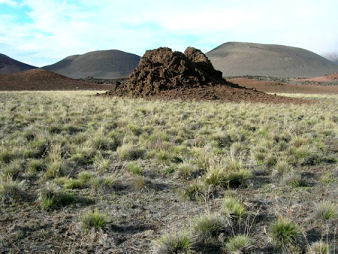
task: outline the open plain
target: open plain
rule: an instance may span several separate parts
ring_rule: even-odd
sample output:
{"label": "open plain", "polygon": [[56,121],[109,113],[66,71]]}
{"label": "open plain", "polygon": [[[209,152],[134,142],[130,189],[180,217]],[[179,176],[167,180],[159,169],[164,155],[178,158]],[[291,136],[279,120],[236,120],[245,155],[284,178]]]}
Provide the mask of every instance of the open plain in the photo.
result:
{"label": "open plain", "polygon": [[315,103],[297,104],[228,103],[213,101],[152,100],[112,97],[99,97],[92,91],[75,91],[0,92],[0,253],[263,253],[322,253],[329,248],[333,254],[337,246],[337,187],[338,119],[336,114],[338,103],[338,95],[297,95],[298,98],[311,99]]}

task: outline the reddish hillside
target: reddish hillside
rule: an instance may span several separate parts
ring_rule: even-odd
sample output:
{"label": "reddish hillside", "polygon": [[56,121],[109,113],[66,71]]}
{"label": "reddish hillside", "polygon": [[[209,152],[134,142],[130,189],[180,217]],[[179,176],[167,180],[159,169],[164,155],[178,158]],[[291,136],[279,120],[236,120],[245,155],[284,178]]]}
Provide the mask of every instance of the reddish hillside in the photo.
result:
{"label": "reddish hillside", "polygon": [[242,77],[244,78],[232,78],[227,80],[229,81],[247,88],[251,88],[256,89],[260,91],[271,93],[295,93],[318,94],[333,94],[331,93],[338,94],[338,86],[321,85],[315,84],[299,84],[295,83],[294,84],[295,80],[290,83],[281,82],[277,81],[270,81],[253,79]]}
{"label": "reddish hillside", "polygon": [[295,79],[292,81],[299,82],[333,82],[337,84],[338,84],[338,72],[336,73],[330,74],[322,76],[309,78],[301,78]]}
{"label": "reddish hillside", "polygon": [[34,69],[30,70],[13,74],[0,75],[0,90],[73,90],[80,89],[106,90],[111,87],[107,85],[100,85],[88,82],[77,80],[71,79],[55,73],[46,70],[40,69]]}

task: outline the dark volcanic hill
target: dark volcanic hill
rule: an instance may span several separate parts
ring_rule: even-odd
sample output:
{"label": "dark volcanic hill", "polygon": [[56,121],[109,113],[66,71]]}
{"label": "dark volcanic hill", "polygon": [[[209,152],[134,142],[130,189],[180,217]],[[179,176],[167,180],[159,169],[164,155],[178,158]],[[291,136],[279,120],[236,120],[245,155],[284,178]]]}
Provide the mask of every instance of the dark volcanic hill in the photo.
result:
{"label": "dark volcanic hill", "polygon": [[11,58],[3,54],[0,54],[0,74],[10,74],[22,71],[24,71],[36,68],[36,67],[26,64]]}
{"label": "dark volcanic hill", "polygon": [[8,74],[0,75],[0,90],[71,90],[84,89],[107,90],[112,86],[106,85],[100,85],[93,83],[77,80],[72,79],[49,71],[41,69],[33,69],[31,70],[25,71],[13,74]]}
{"label": "dark volcanic hill", "polygon": [[139,63],[140,57],[134,54],[128,53],[122,51],[116,50],[103,50],[90,52],[82,55],[76,55],[70,56],[52,65],[47,66],[43,67],[44,69],[55,72],[62,75],[72,78],[83,78],[92,77],[100,79],[112,79],[125,77],[129,75]]}
{"label": "dark volcanic hill", "polygon": [[236,42],[228,42],[219,46],[207,53],[207,55],[216,69],[222,71],[224,76],[232,76],[255,75],[281,77],[306,77],[319,76],[338,71],[338,66],[326,59],[310,51],[304,49],[293,47],[279,45]]}

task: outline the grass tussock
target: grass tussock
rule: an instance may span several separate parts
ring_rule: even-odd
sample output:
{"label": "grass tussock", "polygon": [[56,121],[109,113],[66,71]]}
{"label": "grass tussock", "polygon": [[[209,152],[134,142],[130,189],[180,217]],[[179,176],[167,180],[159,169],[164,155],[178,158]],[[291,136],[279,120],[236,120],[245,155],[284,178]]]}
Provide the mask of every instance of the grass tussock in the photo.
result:
{"label": "grass tussock", "polygon": [[225,216],[236,219],[237,220],[243,219],[247,214],[247,211],[243,204],[236,198],[235,197],[227,196],[225,197],[224,197],[222,205],[222,212]]}
{"label": "grass tussock", "polygon": [[286,248],[292,245],[296,244],[299,239],[300,234],[300,230],[297,225],[290,220],[291,219],[281,217],[271,223],[270,228],[270,230],[271,236],[275,244],[280,247]]}
{"label": "grass tussock", "polygon": [[313,243],[308,247],[306,254],[329,254],[330,252],[330,248],[328,244],[322,241],[317,242]]}
{"label": "grass tussock", "polygon": [[95,211],[90,211],[82,215],[80,219],[82,224],[85,229],[89,229],[93,228],[97,230],[98,229],[102,229],[107,225],[108,221],[108,216],[104,214],[99,212],[98,210],[93,210]]}
{"label": "grass tussock", "polygon": [[252,245],[253,244],[252,240],[249,236],[245,235],[237,235],[233,237],[232,237],[225,242],[223,248],[223,250],[227,253],[247,253]]}
{"label": "grass tussock", "polygon": [[315,205],[316,217],[322,219],[326,221],[334,219],[338,217],[338,207],[335,203],[327,201],[323,201]]}
{"label": "grass tussock", "polygon": [[136,146],[129,144],[125,144],[117,148],[119,158],[122,160],[135,160],[144,158],[146,154],[146,150],[138,146]]}
{"label": "grass tussock", "polygon": [[205,175],[205,183],[217,187],[233,187],[235,188],[245,184],[247,180],[251,177],[252,174],[250,170],[244,168],[241,161],[236,160],[231,157],[227,162],[219,161],[221,162],[216,162],[212,165],[210,165]]}
{"label": "grass tussock", "polygon": [[193,248],[193,242],[192,238],[189,234],[180,232],[174,232],[176,233],[162,235],[160,239],[157,240],[155,250],[154,248],[154,253],[163,254],[173,254],[175,253],[190,254],[194,253]]}
{"label": "grass tussock", "polygon": [[10,181],[12,180],[8,181],[0,181],[0,200],[5,203],[12,203],[24,201],[26,200],[28,196],[24,189],[24,187],[22,183],[15,181]]}
{"label": "grass tussock", "polygon": [[71,204],[75,202],[75,196],[73,193],[57,190],[55,190],[51,188],[48,188],[41,190],[39,194],[39,201],[40,205],[43,210],[52,210],[59,209],[63,207]]}
{"label": "grass tussock", "polygon": [[193,222],[193,231],[199,240],[204,242],[215,241],[222,231],[224,231],[227,225],[225,218],[218,214],[206,214],[199,217],[197,217]]}

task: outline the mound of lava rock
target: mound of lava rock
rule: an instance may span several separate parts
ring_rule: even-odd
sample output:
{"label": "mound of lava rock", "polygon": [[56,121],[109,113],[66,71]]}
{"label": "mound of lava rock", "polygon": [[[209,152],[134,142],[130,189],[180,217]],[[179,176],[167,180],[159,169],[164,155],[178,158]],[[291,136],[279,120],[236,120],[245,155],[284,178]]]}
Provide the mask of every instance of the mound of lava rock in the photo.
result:
{"label": "mound of lava rock", "polygon": [[130,75],[128,79],[122,83],[118,82],[113,89],[105,93],[106,96],[127,96],[149,98],[192,100],[211,100],[232,101],[237,102],[241,101],[260,102],[288,102],[292,99],[269,95],[252,89],[248,89],[229,82],[222,78],[222,72],[215,70],[210,61],[200,50],[189,46],[184,53],[173,51],[170,48],[162,47],[160,48],[146,51],[140,61],[138,66]]}
{"label": "mound of lava rock", "polygon": [[224,83],[225,81],[222,77],[222,72],[215,70],[207,57],[200,50],[190,47],[185,50],[184,54],[177,51],[173,51],[169,48],[162,47],[154,50],[148,50],[141,59],[137,68],[133,71],[129,77],[129,82],[128,86],[133,95],[147,96],[157,94],[162,90],[166,90],[185,87],[185,88],[198,87],[213,83]]}

